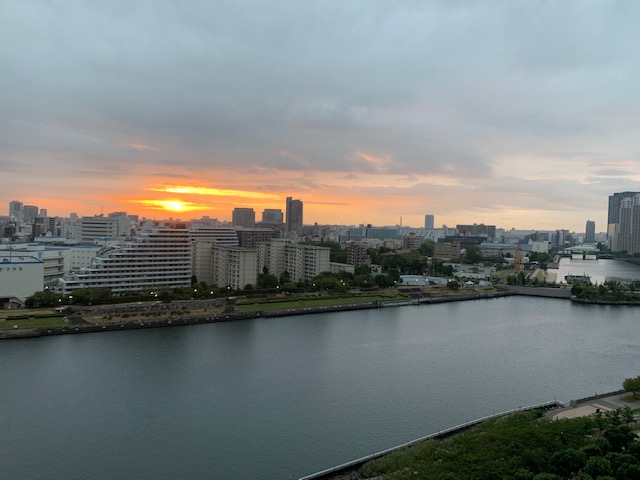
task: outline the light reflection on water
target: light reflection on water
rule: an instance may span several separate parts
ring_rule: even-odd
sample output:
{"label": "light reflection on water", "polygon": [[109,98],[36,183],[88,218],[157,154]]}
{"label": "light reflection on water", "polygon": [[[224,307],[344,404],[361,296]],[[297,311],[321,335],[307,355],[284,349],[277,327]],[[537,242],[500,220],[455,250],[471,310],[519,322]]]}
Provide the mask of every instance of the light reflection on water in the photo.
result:
{"label": "light reflection on water", "polygon": [[564,279],[566,275],[581,275],[585,274],[591,277],[591,283],[602,283],[606,280],[615,280],[624,283],[640,279],[640,266],[631,263],[624,260],[607,259],[593,260],[587,260],[567,258],[562,258],[558,269],[550,269],[549,272],[557,272],[557,283],[566,283]]}

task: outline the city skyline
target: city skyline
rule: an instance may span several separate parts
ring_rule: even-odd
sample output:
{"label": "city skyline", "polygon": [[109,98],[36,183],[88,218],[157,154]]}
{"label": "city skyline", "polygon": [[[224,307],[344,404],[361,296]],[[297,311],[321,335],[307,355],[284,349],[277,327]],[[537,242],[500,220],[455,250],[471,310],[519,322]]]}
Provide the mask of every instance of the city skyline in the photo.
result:
{"label": "city skyline", "polygon": [[640,104],[634,80],[640,68],[635,49],[640,39],[636,26],[640,5],[628,2],[546,4],[534,2],[426,2],[327,2],[316,5],[282,1],[276,11],[263,2],[141,2],[127,11],[111,5],[73,3],[62,9],[44,2],[7,1],[0,4],[0,15],[12,19],[0,33],[0,58],[7,67],[0,84],[6,94],[0,101],[0,169],[4,179],[0,203],[18,200],[47,209],[50,216],[89,215],[119,210],[152,218],[197,218],[204,215],[230,221],[233,208],[283,209],[287,196],[304,200],[304,223],[398,225],[424,226],[425,213],[434,213],[439,225],[484,223],[506,228],[583,231],[586,220],[595,220],[597,232],[607,230],[607,197],[613,192],[640,191],[640,147],[636,132]]}

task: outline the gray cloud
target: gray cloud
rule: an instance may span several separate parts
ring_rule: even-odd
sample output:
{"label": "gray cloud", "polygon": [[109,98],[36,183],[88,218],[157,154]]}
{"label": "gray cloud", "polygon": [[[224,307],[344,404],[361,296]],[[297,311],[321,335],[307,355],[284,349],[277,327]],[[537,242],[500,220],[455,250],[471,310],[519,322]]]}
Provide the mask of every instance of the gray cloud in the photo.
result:
{"label": "gray cloud", "polygon": [[[477,2],[349,1],[309,2],[219,1],[56,2],[8,0],[0,5],[0,17],[8,19],[0,33],[0,60],[6,68],[0,79],[0,160],[4,171],[35,168],[45,157],[61,168],[83,162],[87,167],[75,170],[90,176],[109,168],[112,176],[126,175],[133,165],[183,166],[186,177],[204,167],[334,172],[352,179],[363,173],[419,175],[436,174],[467,180],[482,179],[484,195],[505,195],[489,201],[492,205],[527,202],[550,187],[512,180],[519,187],[507,193],[495,167],[497,159],[512,156],[584,159],[593,169],[591,176],[640,175],[637,163],[640,97],[637,93],[640,4],[633,2]],[[553,193],[554,201],[590,203],[613,184],[601,183],[600,190],[578,183],[550,183],[568,194]],[[388,163],[374,164],[354,159],[357,152],[389,158]],[[636,162],[633,166],[603,165],[610,158]],[[301,188],[318,188],[312,180],[302,179]],[[130,148],[130,144],[149,146],[148,150]]]}

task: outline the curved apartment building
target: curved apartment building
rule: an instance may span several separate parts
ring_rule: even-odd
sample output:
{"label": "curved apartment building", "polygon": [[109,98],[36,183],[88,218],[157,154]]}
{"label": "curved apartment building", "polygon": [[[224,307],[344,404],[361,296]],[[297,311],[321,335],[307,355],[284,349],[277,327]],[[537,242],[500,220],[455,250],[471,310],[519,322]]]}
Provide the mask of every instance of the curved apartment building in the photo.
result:
{"label": "curved apartment building", "polygon": [[123,245],[113,245],[103,248],[92,261],[90,267],[84,268],[77,272],[66,275],[60,280],[60,286],[63,294],[68,294],[79,288],[98,288],[105,287],[111,289],[113,293],[128,291],[138,291],[146,289],[163,289],[190,286],[192,271],[192,247],[190,231],[186,229],[154,228],[147,230],[142,230],[134,240]]}

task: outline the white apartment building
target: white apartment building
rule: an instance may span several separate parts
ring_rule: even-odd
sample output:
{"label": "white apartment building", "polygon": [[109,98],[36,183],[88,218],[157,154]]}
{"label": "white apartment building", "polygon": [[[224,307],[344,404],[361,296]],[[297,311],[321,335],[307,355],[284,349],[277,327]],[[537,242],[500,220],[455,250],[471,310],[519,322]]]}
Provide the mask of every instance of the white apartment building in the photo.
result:
{"label": "white apartment building", "polygon": [[82,269],[78,272],[65,275],[60,281],[61,293],[68,294],[79,288],[95,288],[104,287],[109,288],[115,293],[127,291],[139,291],[145,289],[160,289],[190,286],[192,271],[192,246],[189,231],[185,229],[155,228],[141,231],[134,241],[127,242],[123,245],[111,245],[103,248],[93,260],[90,267]]}
{"label": "white apartment building", "polygon": [[192,270],[198,281],[215,284],[212,274],[212,263],[213,246],[218,245],[232,247],[236,247],[240,244],[235,230],[229,227],[196,226],[189,229],[189,235],[193,245]]}
{"label": "white apartment building", "polygon": [[103,247],[90,245],[79,245],[73,246],[65,247],[65,273],[69,273],[74,271],[78,271],[83,268],[90,267],[93,258],[98,255],[98,254]]}
{"label": "white apartment building", "polygon": [[228,247],[217,245],[212,246],[212,283],[220,287],[228,286],[235,290],[242,289],[247,285],[255,285],[257,280],[257,249],[252,249],[236,247]]}
{"label": "white apartment building", "polygon": [[202,240],[207,241],[226,246],[238,246],[239,244],[238,237],[234,228],[230,227],[219,227],[199,226],[195,226],[189,229],[189,233],[190,237],[194,242]]}
{"label": "white apartment building", "polygon": [[269,274],[279,277],[285,270],[285,250],[288,245],[292,244],[291,240],[283,239],[272,239],[271,241],[258,244],[258,274],[263,273],[265,266]]}
{"label": "white apartment building", "polygon": [[291,243],[285,247],[285,252],[284,267],[293,282],[306,281],[310,280],[321,273],[330,271],[330,248],[300,244]]}

